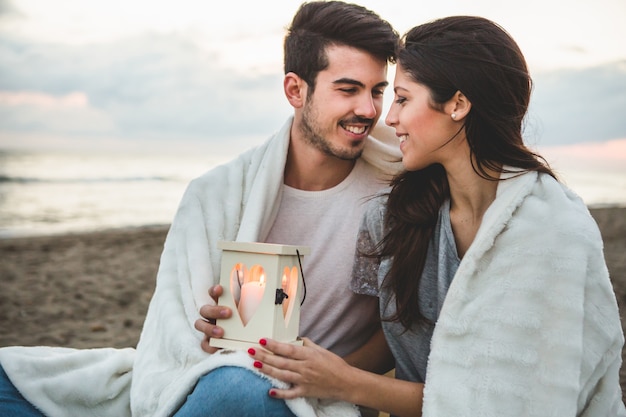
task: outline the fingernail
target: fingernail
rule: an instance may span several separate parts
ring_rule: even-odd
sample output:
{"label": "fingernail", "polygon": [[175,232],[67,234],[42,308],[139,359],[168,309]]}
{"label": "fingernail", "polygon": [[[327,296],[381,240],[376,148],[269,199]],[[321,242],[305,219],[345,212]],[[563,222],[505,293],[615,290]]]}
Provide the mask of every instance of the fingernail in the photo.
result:
{"label": "fingernail", "polygon": [[226,318],[228,314],[228,310],[226,309],[220,309],[219,313],[220,317],[225,318]]}
{"label": "fingernail", "polygon": [[273,389],[272,388],[269,392],[269,395],[273,397],[275,397],[277,394],[275,390]]}
{"label": "fingernail", "polygon": [[221,329],[217,327],[214,327],[211,331],[212,335],[216,336],[220,336],[221,334]]}
{"label": "fingernail", "polygon": [[263,364],[259,361],[254,361],[254,367],[259,369],[262,368]]}
{"label": "fingernail", "polygon": [[265,346],[267,344],[267,340],[263,338],[259,340],[259,344],[263,346]]}
{"label": "fingernail", "polygon": [[248,352],[251,355],[255,355],[256,353],[255,349],[254,348],[250,348],[249,347]]}

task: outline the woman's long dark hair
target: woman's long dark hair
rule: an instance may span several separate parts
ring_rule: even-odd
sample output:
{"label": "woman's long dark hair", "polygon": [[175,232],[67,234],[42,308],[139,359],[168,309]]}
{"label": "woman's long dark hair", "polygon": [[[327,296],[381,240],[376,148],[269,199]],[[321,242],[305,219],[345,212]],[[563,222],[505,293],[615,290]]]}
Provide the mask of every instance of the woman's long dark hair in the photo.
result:
{"label": "woman's long dark hair", "polygon": [[[398,62],[411,79],[427,87],[435,107],[447,102],[458,91],[462,92],[472,104],[471,109],[463,122],[475,172],[484,178],[498,180],[489,176],[488,171],[501,172],[507,165],[514,172],[536,171],[555,176],[543,158],[529,150],[523,143],[522,125],[529,105],[532,83],[524,57],[516,43],[504,29],[488,19],[470,16],[452,16],[415,27],[404,35],[398,57]],[[391,191],[388,196],[385,237],[378,247],[377,256],[393,256],[392,266],[384,282],[396,295],[396,315],[383,319],[401,322],[407,329],[414,323],[427,320],[418,309],[418,291],[427,251],[438,217],[440,207],[450,195],[445,169],[437,164],[420,170],[403,172],[393,179]]]}

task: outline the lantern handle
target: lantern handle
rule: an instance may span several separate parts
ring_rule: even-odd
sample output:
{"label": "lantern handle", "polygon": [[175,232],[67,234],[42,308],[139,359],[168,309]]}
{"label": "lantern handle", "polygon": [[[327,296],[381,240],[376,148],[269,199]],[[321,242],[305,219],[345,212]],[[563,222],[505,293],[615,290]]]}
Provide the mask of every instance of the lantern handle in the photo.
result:
{"label": "lantern handle", "polygon": [[302,278],[303,288],[303,297],[301,301],[301,307],[306,297],[307,290],[306,289],[306,284],[303,272],[303,270],[301,262],[300,253],[298,249],[296,249],[297,257],[298,257],[298,261],[300,268]]}

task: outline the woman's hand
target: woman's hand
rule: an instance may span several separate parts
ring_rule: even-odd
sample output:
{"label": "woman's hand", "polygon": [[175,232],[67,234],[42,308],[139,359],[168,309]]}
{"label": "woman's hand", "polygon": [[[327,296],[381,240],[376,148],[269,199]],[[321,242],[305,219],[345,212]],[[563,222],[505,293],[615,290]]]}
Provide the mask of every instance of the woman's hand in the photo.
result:
{"label": "woman's hand", "polygon": [[267,375],[291,384],[289,389],[270,388],[269,395],[280,399],[292,399],[298,397],[313,397],[340,400],[369,407],[399,416],[421,416],[423,392],[424,384],[400,380],[359,369],[350,365],[340,357],[303,338],[304,342],[303,346],[277,342],[270,339],[260,339],[260,348],[250,348],[248,352],[255,360],[254,365],[259,371]]}
{"label": "woman's hand", "polygon": [[254,365],[259,371],[267,375],[291,384],[292,388],[286,389],[272,388],[269,394],[275,398],[288,399],[299,397],[311,397],[341,399],[345,398],[344,390],[349,386],[351,372],[354,368],[347,364],[342,358],[304,338],[304,346],[278,342],[270,339],[260,339],[261,348],[251,348],[247,351],[255,360]]}

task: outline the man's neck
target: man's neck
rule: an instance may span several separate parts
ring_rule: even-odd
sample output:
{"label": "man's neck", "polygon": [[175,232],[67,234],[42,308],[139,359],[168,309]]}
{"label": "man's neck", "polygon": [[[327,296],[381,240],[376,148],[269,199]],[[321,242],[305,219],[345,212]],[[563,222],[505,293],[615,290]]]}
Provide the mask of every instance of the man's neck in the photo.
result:
{"label": "man's neck", "polygon": [[308,191],[319,191],[331,188],[341,183],[349,175],[356,163],[356,160],[344,160],[323,154],[320,150],[310,148],[294,150],[291,143],[288,154],[284,174],[284,183],[289,186],[298,189]]}

